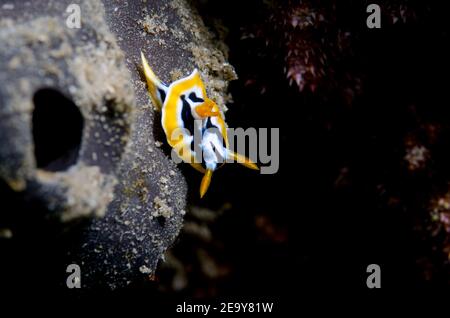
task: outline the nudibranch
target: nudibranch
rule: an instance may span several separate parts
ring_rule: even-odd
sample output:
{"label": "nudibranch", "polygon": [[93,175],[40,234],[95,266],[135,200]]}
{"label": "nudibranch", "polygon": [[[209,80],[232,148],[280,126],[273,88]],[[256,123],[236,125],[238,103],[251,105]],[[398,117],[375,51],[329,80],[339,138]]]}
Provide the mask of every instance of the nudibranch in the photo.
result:
{"label": "nudibranch", "polygon": [[[205,86],[197,68],[188,76],[175,81],[168,86],[155,75],[142,51],[141,56],[144,74],[146,78],[148,90],[152,101],[156,108],[161,111],[161,123],[169,145],[178,150],[177,154],[183,161],[188,163],[198,171],[204,174],[200,187],[200,197],[204,196],[210,184],[213,172],[228,159],[239,163],[250,169],[259,170],[256,164],[246,157],[230,150],[229,146],[226,123],[222,112],[216,103],[207,97]],[[201,137],[199,141],[194,138],[197,134]],[[200,161],[194,160],[201,157]]]}

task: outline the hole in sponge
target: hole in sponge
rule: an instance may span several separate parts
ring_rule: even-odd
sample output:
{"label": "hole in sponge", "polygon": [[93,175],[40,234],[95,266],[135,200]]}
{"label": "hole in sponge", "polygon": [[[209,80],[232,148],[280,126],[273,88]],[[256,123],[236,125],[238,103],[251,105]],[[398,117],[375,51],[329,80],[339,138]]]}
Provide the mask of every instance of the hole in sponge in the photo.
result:
{"label": "hole in sponge", "polygon": [[32,122],[32,130],[34,142],[34,150],[37,167],[49,171],[61,171],[66,170],[71,166],[75,164],[78,158],[79,151],[81,144],[84,121],[81,113],[73,101],[65,96],[57,90],[49,88],[39,89],[35,94],[33,99],[34,107]]}
{"label": "hole in sponge", "polygon": [[162,216],[158,216],[157,218],[156,216],[157,223],[158,221],[159,226],[164,227],[166,223],[166,218]]}

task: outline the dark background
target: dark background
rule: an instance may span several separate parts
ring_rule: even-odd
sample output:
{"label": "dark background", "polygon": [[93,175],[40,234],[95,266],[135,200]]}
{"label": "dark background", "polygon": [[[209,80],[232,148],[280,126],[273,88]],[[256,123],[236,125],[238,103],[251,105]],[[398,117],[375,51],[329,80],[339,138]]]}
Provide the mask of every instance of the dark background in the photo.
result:
{"label": "dark background", "polygon": [[[218,211],[224,203],[232,207],[209,225],[214,241],[205,243],[190,233],[182,233],[172,253],[188,266],[186,288],[174,292],[186,296],[260,295],[287,296],[325,290],[366,290],[367,266],[373,263],[381,266],[383,290],[449,289],[449,228],[445,220],[432,218],[433,210],[447,216],[448,210],[437,207],[438,199],[447,199],[449,174],[449,116],[447,87],[449,70],[447,4],[434,2],[381,1],[382,29],[367,29],[365,1],[245,1],[237,2],[197,1],[196,5],[207,23],[228,46],[230,63],[235,67],[240,80],[230,84],[234,103],[229,105],[227,120],[230,127],[280,127],[280,171],[274,175],[259,175],[239,167],[225,167],[215,175],[213,184],[205,200],[197,201],[195,188],[191,192],[191,203]],[[219,268],[225,268],[226,274],[211,278],[201,270],[202,259],[195,252],[204,248]],[[318,74],[305,73],[305,82],[299,86],[294,80],[289,86],[289,70],[298,66],[313,66]],[[314,20],[310,26],[294,28],[290,22],[296,16],[307,16],[313,13],[324,15],[323,21]],[[425,158],[415,166],[407,156],[413,147],[427,148]],[[167,292],[172,293],[173,271],[162,266],[159,277],[167,286]],[[196,180],[198,174],[185,170],[189,180]],[[202,222],[188,215],[188,222]],[[310,52],[309,61],[305,62],[305,51]]]}

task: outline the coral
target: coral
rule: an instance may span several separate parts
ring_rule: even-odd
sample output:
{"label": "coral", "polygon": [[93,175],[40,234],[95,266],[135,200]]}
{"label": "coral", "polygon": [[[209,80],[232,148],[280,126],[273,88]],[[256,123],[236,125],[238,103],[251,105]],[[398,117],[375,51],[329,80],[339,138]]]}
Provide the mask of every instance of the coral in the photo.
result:
{"label": "coral", "polygon": [[246,41],[258,42],[257,50],[265,53],[267,60],[275,59],[283,71],[290,85],[295,84],[300,92],[306,90],[314,92],[318,89],[324,94],[330,91],[339,89],[352,98],[359,90],[359,74],[353,72],[352,68],[346,68],[348,62],[355,54],[352,49],[352,42],[357,35],[345,25],[341,21],[338,10],[339,4],[334,1],[323,1],[317,2],[298,0],[290,0],[285,2],[269,1],[263,12],[268,22],[263,25],[259,24],[253,24],[246,27],[243,37]]}

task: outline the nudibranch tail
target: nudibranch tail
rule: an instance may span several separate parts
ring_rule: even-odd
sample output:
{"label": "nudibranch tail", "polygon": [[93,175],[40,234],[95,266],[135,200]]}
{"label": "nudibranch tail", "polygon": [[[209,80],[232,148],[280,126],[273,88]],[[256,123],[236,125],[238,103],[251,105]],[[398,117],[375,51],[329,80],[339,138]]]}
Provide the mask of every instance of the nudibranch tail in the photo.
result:
{"label": "nudibranch tail", "polygon": [[168,88],[155,74],[141,50],[141,58],[145,77],[147,82],[148,90],[150,94],[153,104],[160,110],[161,110],[167,95]]}
{"label": "nudibranch tail", "polygon": [[211,182],[213,171],[214,170],[208,169],[207,169],[202,179],[200,187],[200,198],[204,198],[203,197],[207,191]]}
{"label": "nudibranch tail", "polygon": [[205,167],[204,169],[201,163],[195,163],[191,162],[190,164],[193,168],[199,172],[204,174],[206,172]]}
{"label": "nudibranch tail", "polygon": [[259,167],[252,161],[248,158],[244,156],[234,152],[230,151],[228,151],[228,155],[230,159],[232,159],[238,163],[250,169],[255,170],[259,170]]}

